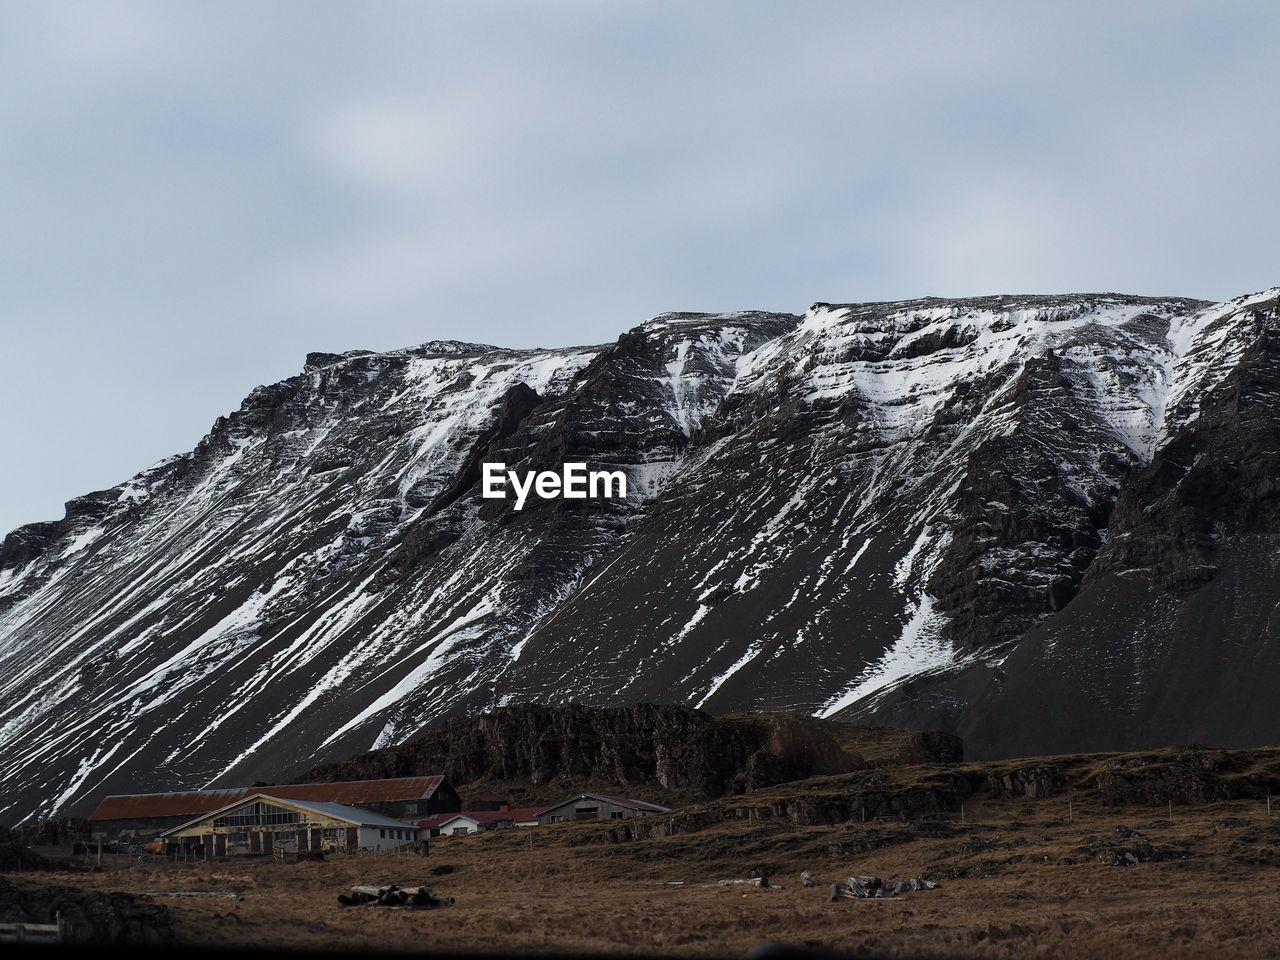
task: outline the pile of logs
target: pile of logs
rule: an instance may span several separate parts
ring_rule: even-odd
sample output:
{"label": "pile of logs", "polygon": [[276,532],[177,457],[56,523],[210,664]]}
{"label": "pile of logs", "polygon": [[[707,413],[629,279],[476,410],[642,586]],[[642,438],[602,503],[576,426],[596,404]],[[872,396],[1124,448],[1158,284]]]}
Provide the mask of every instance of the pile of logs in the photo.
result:
{"label": "pile of logs", "polygon": [[833,902],[842,899],[867,899],[901,895],[910,891],[931,890],[939,886],[936,882],[915,877],[895,882],[883,880],[877,877],[851,877],[844,883],[833,883],[831,898]]}
{"label": "pile of logs", "polygon": [[433,907],[454,904],[453,897],[436,897],[426,885],[410,886],[401,886],[392,884],[383,886],[365,885],[356,885],[351,888],[351,895],[338,895],[338,901],[342,906],[351,906],[363,904],[385,906]]}

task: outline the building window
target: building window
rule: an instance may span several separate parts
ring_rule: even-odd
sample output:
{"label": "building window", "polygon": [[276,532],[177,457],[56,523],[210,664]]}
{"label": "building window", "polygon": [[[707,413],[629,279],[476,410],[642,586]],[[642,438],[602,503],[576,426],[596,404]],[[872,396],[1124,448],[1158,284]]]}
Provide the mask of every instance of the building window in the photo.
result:
{"label": "building window", "polygon": [[292,831],[275,832],[275,840],[283,842],[287,842],[296,840],[296,832]]}
{"label": "building window", "polygon": [[249,837],[248,833],[238,832],[233,832],[228,834],[228,842],[233,843],[246,843],[249,841]]}
{"label": "building window", "polygon": [[380,839],[385,839],[386,837],[386,830],[384,829],[380,829]]}
{"label": "building window", "polygon": [[563,815],[551,815],[549,818],[549,822],[554,823],[558,823],[563,821]]}
{"label": "building window", "polygon": [[611,819],[623,819],[624,815],[623,811],[613,811],[609,814]]}
{"label": "building window", "polygon": [[416,803],[406,803],[404,809],[405,813],[412,815],[418,813],[418,804]]}
{"label": "building window", "polygon": [[212,824],[215,829],[238,826],[257,826],[287,824],[294,824],[300,822],[300,815],[297,811],[257,801],[226,816],[215,819]]}
{"label": "building window", "polygon": [[452,835],[464,835],[469,832],[467,827],[464,826],[460,827],[456,827],[452,829]]}

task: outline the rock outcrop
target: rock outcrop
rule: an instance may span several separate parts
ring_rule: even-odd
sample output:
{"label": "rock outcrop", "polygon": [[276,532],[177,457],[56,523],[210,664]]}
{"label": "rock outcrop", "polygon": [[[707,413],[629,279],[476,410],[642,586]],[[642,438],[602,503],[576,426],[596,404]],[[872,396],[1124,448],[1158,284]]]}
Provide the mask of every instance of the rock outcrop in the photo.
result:
{"label": "rock outcrop", "polygon": [[443,772],[456,787],[480,781],[527,781],[535,792],[566,782],[600,784],[620,790],[660,787],[662,796],[710,798],[811,777],[869,768],[875,762],[957,762],[963,753],[958,739],[932,731],[874,731],[804,716],[773,714],[716,717],[686,706],[641,704],[627,707],[598,709],[577,705],[551,707],[534,705],[508,706],[484,715],[447,721],[407,744],[367,753],[310,771],[299,782],[417,776]]}
{"label": "rock outcrop", "polygon": [[64,945],[89,946],[117,945],[128,946],[148,946],[173,945],[177,940],[171,917],[166,907],[130,894],[118,893],[100,893],[35,882],[19,884],[0,877],[0,922],[11,923],[54,924],[60,916],[68,932]]}

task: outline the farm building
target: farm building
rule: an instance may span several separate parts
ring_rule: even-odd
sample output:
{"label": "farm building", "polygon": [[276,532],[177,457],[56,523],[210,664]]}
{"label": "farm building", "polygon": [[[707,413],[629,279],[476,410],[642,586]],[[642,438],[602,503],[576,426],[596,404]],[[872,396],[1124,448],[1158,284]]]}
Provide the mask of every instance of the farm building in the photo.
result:
{"label": "farm building", "polygon": [[566,821],[605,819],[625,819],[669,812],[669,808],[626,797],[600,795],[592,793],[585,793],[542,810],[538,817],[539,824],[548,824]]}
{"label": "farm building", "polygon": [[474,833],[486,830],[538,825],[538,816],[544,808],[536,807],[511,809],[504,803],[496,810],[480,810],[441,814],[418,821],[418,826],[426,831],[433,837]]}
{"label": "farm building", "polygon": [[362,809],[389,818],[416,819],[424,815],[460,811],[461,804],[456,791],[443,776],[229,788],[139,795],[119,795],[106,797],[89,818],[93,838],[107,840],[149,840],[163,832],[254,794],[261,793],[277,798],[316,803],[334,803]]}
{"label": "farm building", "polygon": [[214,857],[257,854],[394,849],[417,841],[421,832],[416,825],[394,820],[369,811],[336,803],[293,800],[257,792],[160,834],[168,846],[179,846],[194,854]]}

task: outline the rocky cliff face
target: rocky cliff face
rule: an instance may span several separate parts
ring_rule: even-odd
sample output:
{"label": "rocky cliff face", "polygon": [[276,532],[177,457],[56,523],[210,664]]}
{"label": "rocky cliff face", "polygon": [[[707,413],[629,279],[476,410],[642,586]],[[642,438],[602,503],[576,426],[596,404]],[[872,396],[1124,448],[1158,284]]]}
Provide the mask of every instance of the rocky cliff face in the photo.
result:
{"label": "rocky cliff face", "polygon": [[412,776],[442,772],[458,787],[481,781],[526,781],[537,791],[565,782],[602,784],[609,789],[661,788],[663,797],[710,798],[809,777],[868,768],[875,762],[954,762],[963,759],[959,739],[934,732],[851,729],[842,724],[799,715],[763,714],[717,717],[686,707],[643,704],[616,708],[523,705],[502,708],[482,716],[449,720],[407,744],[367,753],[310,771],[301,782]]}
{"label": "rocky cliff face", "polygon": [[[961,732],[972,756],[1198,741],[1256,742],[1280,736],[1268,698],[1280,676],[1273,593],[1280,562],[1276,539],[1277,290],[1218,304],[1112,295],[813,305],[805,314],[662,315],[604,346],[526,352],[448,341],[385,354],[311,355],[302,375],[255,391],[190,453],[161,462],[121,486],[69,502],[65,518],[11,532],[0,552],[0,819],[86,808],[105,793],[275,779],[359,752],[406,742],[441,720],[516,703],[682,703],[709,711],[780,710]],[[625,500],[531,500],[524,510],[479,495],[480,464],[501,460],[520,472],[578,462],[627,474]]]}

